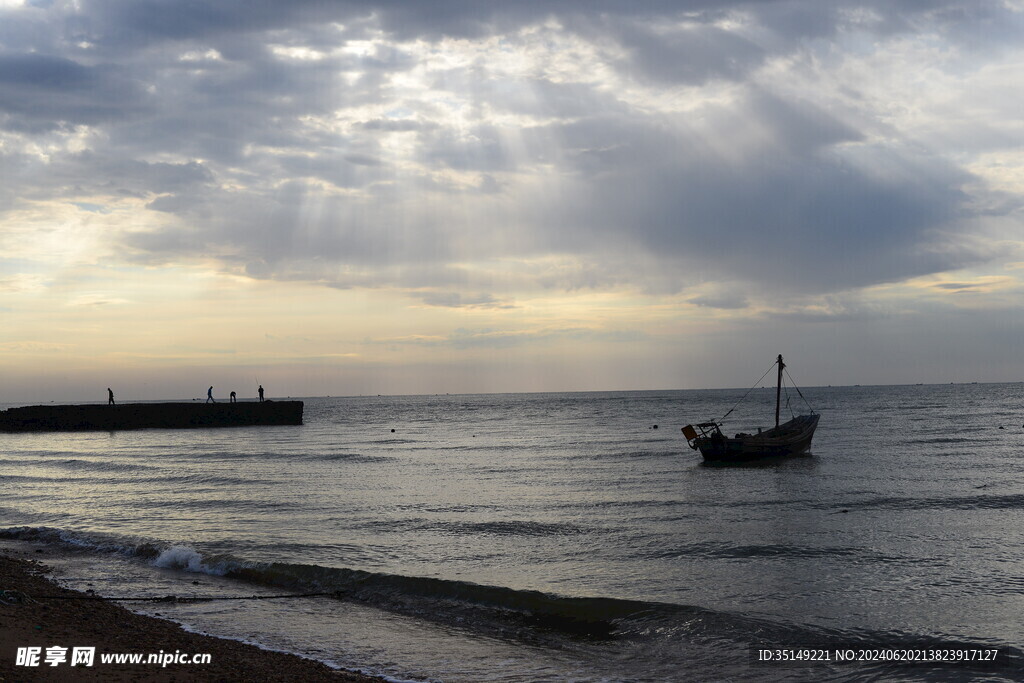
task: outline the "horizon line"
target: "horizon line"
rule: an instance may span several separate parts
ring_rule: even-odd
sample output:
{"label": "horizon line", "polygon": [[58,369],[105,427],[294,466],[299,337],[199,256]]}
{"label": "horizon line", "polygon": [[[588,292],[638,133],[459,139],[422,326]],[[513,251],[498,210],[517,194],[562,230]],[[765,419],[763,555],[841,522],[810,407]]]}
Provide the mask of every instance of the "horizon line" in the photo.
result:
{"label": "horizon line", "polygon": [[[268,396],[266,400],[273,401],[336,398],[379,398],[463,396],[531,395],[638,393],[712,391],[744,391],[758,389],[774,389],[775,385],[753,386],[755,387],[722,387],[635,389],[572,390],[556,391],[486,391],[376,394],[372,393],[311,395],[307,396]],[[877,384],[841,384],[809,385],[801,388],[805,390],[819,389],[927,386],[1021,384],[1024,380],[994,382],[978,381],[954,382],[932,382]],[[141,399],[130,398],[115,403],[119,405],[138,403],[160,403],[205,401],[206,397]],[[40,403],[34,403],[22,401],[0,401],[0,405],[11,407],[21,406],[55,404],[56,398]],[[106,404],[107,400],[77,400],[76,404],[88,405],[97,404]],[[237,398],[238,402],[258,402],[258,397]],[[220,403],[229,403],[229,398],[225,397],[214,402]]]}

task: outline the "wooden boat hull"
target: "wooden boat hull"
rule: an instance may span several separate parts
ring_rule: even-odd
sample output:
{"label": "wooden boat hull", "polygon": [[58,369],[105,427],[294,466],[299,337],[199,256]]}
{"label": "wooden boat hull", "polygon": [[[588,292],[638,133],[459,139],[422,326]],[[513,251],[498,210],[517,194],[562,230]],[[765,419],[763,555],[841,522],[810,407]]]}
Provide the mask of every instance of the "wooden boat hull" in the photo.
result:
{"label": "wooden boat hull", "polygon": [[203,428],[302,424],[303,401],[265,401],[261,402],[177,403],[144,403],[108,405],[74,405],[28,406],[0,411],[0,432],[86,431],[91,430],[111,431],[154,428]]}
{"label": "wooden boat hull", "polygon": [[816,414],[799,416],[788,422],[760,434],[750,435],[741,434],[730,438],[718,433],[713,435],[697,437],[694,441],[695,448],[699,449],[705,461],[714,462],[739,462],[804,453],[809,449],[820,416]]}

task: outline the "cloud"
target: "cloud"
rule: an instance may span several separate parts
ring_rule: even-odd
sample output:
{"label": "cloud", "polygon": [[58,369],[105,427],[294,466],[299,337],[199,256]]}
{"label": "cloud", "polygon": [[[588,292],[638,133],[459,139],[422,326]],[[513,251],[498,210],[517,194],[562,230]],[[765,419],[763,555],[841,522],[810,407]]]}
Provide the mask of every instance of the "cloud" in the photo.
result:
{"label": "cloud", "polygon": [[374,345],[403,346],[450,347],[458,349],[504,349],[554,343],[562,341],[589,342],[604,342],[628,344],[645,340],[647,335],[639,331],[601,330],[572,327],[516,330],[483,328],[477,329],[460,328],[445,336],[435,336],[417,335],[397,338],[377,339],[367,343]]}
{"label": "cloud", "polygon": [[[977,233],[992,205],[1008,218],[1019,203],[1011,187],[997,203],[982,177],[967,169],[974,149],[1012,148],[1021,142],[1008,123],[979,141],[962,138],[956,154],[936,144],[945,128],[921,140],[894,109],[914,107],[913,95],[887,102],[854,68],[870,52],[944,42],[968,57],[968,69],[1012,53],[1021,15],[1002,3],[916,2],[809,3],[779,2],[580,2],[468,3],[322,2],[185,4],[163,0],[83,3],[7,9],[0,30],[0,149],[9,178],[0,194],[0,210],[59,199],[111,211],[143,211],[137,228],[111,230],[107,246],[127,260],[152,264],[197,260],[257,278],[312,281],[335,287],[390,286],[409,288],[425,304],[446,307],[499,305],[502,282],[526,286],[526,277],[509,277],[507,262],[536,263],[555,256],[577,265],[574,276],[537,274],[533,287],[624,287],[669,293],[707,281],[727,284],[732,295],[698,295],[692,303],[727,308],[749,301],[746,290],[829,293],[982,264],[995,253]],[[469,265],[473,281],[446,283],[454,268]],[[978,36],[996,25],[995,45],[977,45]],[[986,90],[994,94],[1006,79],[991,74]]]}
{"label": "cloud", "polygon": [[970,281],[952,281],[932,283],[928,286],[941,291],[956,294],[966,293],[975,294],[991,294],[998,291],[1004,291],[1010,293],[1019,286],[1019,281],[1015,278],[1003,276],[986,276]]}
{"label": "cloud", "polygon": [[366,130],[370,130],[388,132],[414,132],[430,130],[438,128],[439,124],[432,122],[423,122],[411,119],[377,119],[363,122],[359,125]]}
{"label": "cloud", "polygon": [[793,323],[860,323],[893,317],[896,313],[893,307],[864,300],[859,297],[829,295],[814,303],[794,303],[763,313],[763,318]]}
{"label": "cloud", "polygon": [[465,295],[456,291],[432,291],[428,292],[413,292],[413,296],[429,306],[452,308],[508,309],[515,308],[515,304],[497,299],[489,294]]}
{"label": "cloud", "polygon": [[614,22],[607,29],[628,52],[628,57],[619,68],[640,74],[659,83],[680,84],[700,84],[713,79],[739,80],[751,70],[762,63],[768,55],[767,51],[748,38],[734,32],[722,29],[706,21],[677,25],[674,30],[666,31],[660,23],[645,25]]}
{"label": "cloud", "polygon": [[555,248],[570,249],[572,244],[602,245],[611,249],[630,243],[705,275],[716,272],[736,278],[825,291],[868,285],[966,265],[988,256],[959,244],[952,231],[968,210],[964,186],[974,178],[940,158],[915,150],[863,142],[861,136],[808,103],[786,103],[767,93],[750,90],[728,106],[710,106],[700,117],[713,122],[690,131],[675,129],[662,118],[642,116],[595,118],[558,127],[554,132],[576,176],[575,190],[556,207],[541,206],[530,220],[546,221]]}
{"label": "cloud", "polygon": [[741,293],[722,293],[716,294],[702,295],[690,298],[688,301],[698,306],[722,309],[742,309],[747,307],[749,303],[748,298]]}
{"label": "cloud", "polygon": [[79,125],[98,125],[118,120],[128,114],[140,114],[151,109],[153,103],[142,88],[122,68],[111,65],[87,65],[62,56],[30,54],[0,54],[0,112],[4,117],[4,129],[32,134],[44,133],[61,127]]}

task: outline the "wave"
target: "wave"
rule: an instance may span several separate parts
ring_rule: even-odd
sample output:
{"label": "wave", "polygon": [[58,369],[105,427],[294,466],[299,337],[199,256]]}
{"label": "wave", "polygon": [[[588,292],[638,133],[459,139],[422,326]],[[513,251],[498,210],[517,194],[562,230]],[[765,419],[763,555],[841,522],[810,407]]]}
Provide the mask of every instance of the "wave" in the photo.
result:
{"label": "wave", "polygon": [[349,452],[331,452],[327,453],[317,453],[308,455],[307,459],[318,461],[338,461],[352,463],[365,463],[391,461],[396,459],[392,456],[370,455],[366,454]]}
{"label": "wave", "polygon": [[[229,498],[194,499],[184,502],[177,495],[162,499],[151,498],[146,504],[148,508],[157,509],[163,508],[178,509],[185,507],[191,510],[211,510],[217,512],[228,510],[243,510],[259,512],[264,512],[272,510],[283,511],[290,511],[306,509],[306,505],[301,502],[235,499]],[[218,487],[211,490],[219,491]]]}
{"label": "wave", "polygon": [[[448,579],[408,576],[311,564],[249,561],[225,555],[211,555],[186,545],[43,527],[14,527],[0,530],[0,538],[34,541],[99,552],[116,553],[162,568],[225,577],[246,583],[304,593],[325,593],[324,598],[358,603],[489,636],[563,648],[571,642],[645,642],[655,647],[679,647],[685,643],[729,650],[788,645],[833,648],[879,647],[999,647],[1002,668],[1024,675],[1024,651],[1002,642],[969,643],[896,631],[868,631],[795,623],[773,617],[716,610],[697,606],[608,597],[574,597]],[[914,673],[943,669],[942,665],[915,666]],[[875,667],[882,677],[893,665],[885,664]],[[964,663],[946,671],[964,672]]]}
{"label": "wave", "polygon": [[25,475],[0,475],[0,482],[48,482],[52,480],[52,477],[29,476]]}
{"label": "wave", "polygon": [[226,576],[231,572],[235,563],[229,559],[217,560],[211,560],[189,546],[175,545],[160,550],[156,557],[151,562],[154,566],[169,569],[178,569],[191,572],[219,576]]}
{"label": "wave", "polygon": [[784,544],[762,544],[736,545],[728,543],[708,543],[690,544],[681,548],[661,548],[642,554],[643,557],[655,559],[697,558],[748,559],[754,558],[813,559],[841,558],[874,563],[884,562],[889,563],[906,561],[905,559],[873,552],[863,548],[843,546],[814,547]]}
{"label": "wave", "polygon": [[159,483],[164,485],[181,483],[194,485],[217,486],[264,486],[266,482],[262,480],[223,476],[204,473],[195,473],[170,476],[150,477],[141,478],[141,481]]}
{"label": "wave", "polygon": [[438,521],[420,517],[382,520],[375,519],[352,523],[352,520],[344,520],[350,527],[372,530],[376,533],[403,533],[429,531],[451,536],[485,536],[528,537],[570,536],[587,533],[588,529],[577,525],[566,523],[550,523],[522,520],[516,520],[485,522],[460,522]]}
{"label": "wave", "polygon": [[45,527],[14,527],[0,530],[0,538],[28,541],[102,553],[111,553],[142,560],[156,567],[227,577],[248,583],[300,592],[324,592],[334,597],[431,620],[463,625],[470,624],[491,632],[508,633],[510,629],[518,631],[552,631],[586,637],[609,637],[615,630],[615,620],[650,610],[650,604],[609,598],[572,598],[461,581],[426,577],[411,577],[353,569],[294,563],[248,561],[226,555],[209,555],[187,545]]}
{"label": "wave", "polygon": [[547,536],[574,535],[583,533],[583,529],[574,525],[562,523],[545,523],[529,521],[498,521],[477,523],[465,522],[432,522],[424,525],[419,528],[434,530],[455,535],[486,535],[509,536],[530,536],[534,537]]}
{"label": "wave", "polygon": [[47,459],[2,459],[2,464],[9,466],[28,466],[58,469],[77,472],[85,471],[110,472],[135,472],[159,469],[151,466],[124,462],[115,462],[74,459]]}
{"label": "wave", "polygon": [[446,535],[462,536],[467,535],[502,536],[514,537],[518,536],[535,537],[577,535],[587,532],[585,528],[573,524],[563,523],[549,523],[520,520],[485,522],[458,522],[436,521],[420,518],[409,518],[393,520],[372,520],[357,526],[373,529],[380,533],[430,531]]}
{"label": "wave", "polygon": [[1024,494],[988,495],[980,495],[966,496],[919,498],[906,498],[888,497],[872,499],[845,505],[849,509],[882,509],[905,510],[928,510],[932,509],[947,510],[974,510],[983,509],[1006,510],[1016,510],[1024,508]]}
{"label": "wave", "polygon": [[102,533],[86,533],[44,526],[34,527],[20,526],[0,529],[0,538],[33,542],[105,553],[117,553],[128,556],[147,557],[156,557],[159,553],[159,547],[151,542]]}
{"label": "wave", "polygon": [[902,443],[906,444],[923,445],[958,444],[979,444],[996,442],[998,439],[994,437],[985,438],[981,437],[967,438],[969,437],[935,437],[933,438],[911,438],[903,440]]}
{"label": "wave", "polygon": [[667,450],[635,449],[608,451],[603,452],[599,451],[588,451],[576,454],[568,455],[566,459],[573,460],[584,460],[588,461],[605,460],[629,460],[649,458],[670,458],[675,459],[679,458],[679,448]]}

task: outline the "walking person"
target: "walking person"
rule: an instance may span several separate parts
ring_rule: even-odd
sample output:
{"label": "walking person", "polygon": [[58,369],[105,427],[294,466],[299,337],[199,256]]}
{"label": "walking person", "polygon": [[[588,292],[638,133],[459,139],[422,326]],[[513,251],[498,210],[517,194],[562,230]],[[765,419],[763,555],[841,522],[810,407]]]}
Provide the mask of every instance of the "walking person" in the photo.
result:
{"label": "walking person", "polygon": [[216,403],[216,402],[212,395],[213,386],[210,386],[208,390],[208,397],[206,403],[212,402]]}
{"label": "walking person", "polygon": [[236,394],[235,390],[230,392],[229,402],[231,403],[235,403],[237,402],[236,398]]}
{"label": "walking person", "polygon": [[114,395],[111,388],[107,387],[108,395],[108,405],[115,405]]}

